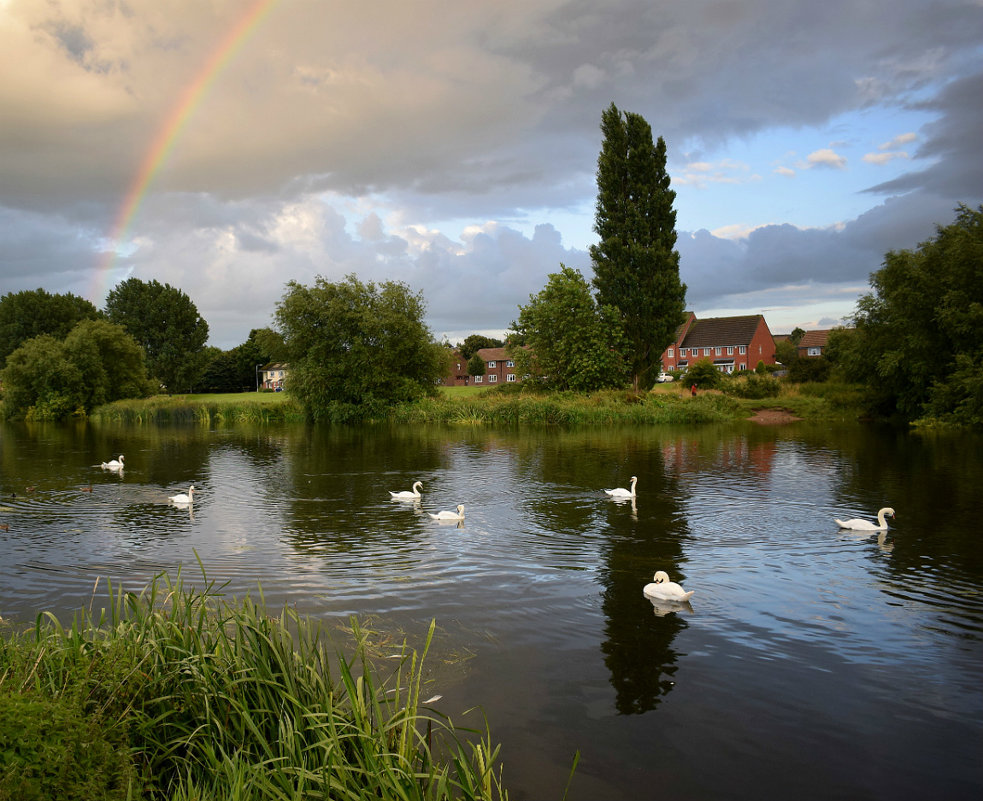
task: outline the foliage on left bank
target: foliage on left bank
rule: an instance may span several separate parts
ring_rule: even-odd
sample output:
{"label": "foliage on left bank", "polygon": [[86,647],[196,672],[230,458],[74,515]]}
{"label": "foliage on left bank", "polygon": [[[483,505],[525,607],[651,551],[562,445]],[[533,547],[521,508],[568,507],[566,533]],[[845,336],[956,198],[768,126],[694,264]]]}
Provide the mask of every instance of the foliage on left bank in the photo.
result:
{"label": "foliage on left bank", "polygon": [[[236,801],[296,798],[314,799],[359,798],[430,800],[506,798],[497,751],[487,731],[475,738],[426,705],[430,692],[423,662],[434,632],[433,624],[420,652],[398,644],[381,653],[372,634],[353,620],[344,640],[333,639],[323,626],[288,608],[273,611],[250,599],[230,600],[203,575],[200,590],[184,583],[179,572],[175,580],[161,573],[139,595],[110,588],[108,604],[96,616],[83,609],[68,628],[46,613],[29,630],[0,637],[0,720],[17,719],[17,742],[9,742],[9,728],[0,734],[0,799],[94,798],[185,801],[208,798]],[[75,748],[85,738],[89,748]]]}

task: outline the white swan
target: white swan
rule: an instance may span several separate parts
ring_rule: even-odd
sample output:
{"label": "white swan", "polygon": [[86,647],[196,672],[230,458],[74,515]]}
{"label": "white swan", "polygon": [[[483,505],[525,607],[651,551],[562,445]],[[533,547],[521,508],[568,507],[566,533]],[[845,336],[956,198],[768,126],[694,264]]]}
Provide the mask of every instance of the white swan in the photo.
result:
{"label": "white swan", "polygon": [[630,489],[619,488],[603,490],[613,498],[633,498],[637,495],[635,489],[637,482],[637,477],[633,475],[630,479]]}
{"label": "white swan", "polygon": [[877,515],[878,521],[876,524],[868,520],[856,518],[844,521],[837,519],[834,520],[841,528],[860,531],[885,531],[889,528],[885,519],[887,516],[894,517],[895,515],[893,508],[886,507],[880,509]]}
{"label": "white swan", "polygon": [[399,491],[401,492],[388,491],[393,499],[404,500],[417,500],[422,497],[418,487],[424,486],[420,480],[413,483],[411,491]]}
{"label": "white swan", "polygon": [[114,459],[108,462],[101,463],[101,467],[104,469],[117,470],[123,469],[124,465],[123,463],[124,459],[124,455],[121,453],[118,460]]}
{"label": "white swan", "polygon": [[436,520],[463,520],[465,516],[464,513],[464,505],[458,505],[456,511],[448,511],[444,510],[437,513],[428,513],[430,517]]}
{"label": "white swan", "polygon": [[670,581],[667,573],[663,571],[659,571],[654,574],[653,583],[646,584],[643,590],[645,596],[652,598],[677,602],[685,602],[693,595],[695,591],[686,591],[677,583]]}
{"label": "white swan", "polygon": [[194,485],[191,485],[187,494],[181,493],[174,496],[170,496],[169,500],[177,504],[188,504],[193,503]]}

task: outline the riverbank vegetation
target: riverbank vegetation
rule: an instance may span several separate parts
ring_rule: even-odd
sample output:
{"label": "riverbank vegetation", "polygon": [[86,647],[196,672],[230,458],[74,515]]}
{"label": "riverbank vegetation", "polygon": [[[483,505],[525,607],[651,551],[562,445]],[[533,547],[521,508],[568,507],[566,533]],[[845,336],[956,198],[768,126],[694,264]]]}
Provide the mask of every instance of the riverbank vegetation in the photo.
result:
{"label": "riverbank vegetation", "polygon": [[272,613],[253,599],[229,600],[207,580],[201,590],[162,574],[138,595],[110,589],[107,608],[80,611],[70,627],[45,614],[26,632],[4,632],[0,640],[0,801],[59,798],[253,801],[292,799],[506,799],[497,752],[488,732],[457,729],[448,718],[428,708],[424,661],[434,630],[433,624],[419,654],[404,645],[379,652],[370,633],[353,621],[346,642],[336,644],[321,625],[287,608]]}
{"label": "riverbank vegetation", "polygon": [[[639,395],[630,390],[607,390],[590,393],[550,392],[531,384],[513,384],[494,388],[466,387],[442,387],[436,396],[396,405],[365,421],[374,423],[480,425],[542,425],[685,424],[733,422],[749,418],[762,409],[780,410],[798,418],[817,421],[855,420],[863,416],[865,392],[860,385],[829,383],[796,385],[766,376],[725,377],[714,388],[700,389],[695,397],[681,381],[655,387],[651,392]],[[115,402],[96,409],[90,419],[102,422],[125,423],[185,423],[207,425],[238,423],[300,423],[308,419],[289,391],[214,395],[163,396]]]}

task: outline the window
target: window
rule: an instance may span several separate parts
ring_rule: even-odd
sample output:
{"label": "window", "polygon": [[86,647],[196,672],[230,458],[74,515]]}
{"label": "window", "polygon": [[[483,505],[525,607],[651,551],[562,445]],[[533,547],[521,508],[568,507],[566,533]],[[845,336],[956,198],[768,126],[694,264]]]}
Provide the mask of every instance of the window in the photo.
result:
{"label": "window", "polygon": [[457,364],[457,370],[460,371],[461,369],[461,364],[459,361]]}
{"label": "window", "polygon": [[506,363],[506,367],[511,368],[515,366],[513,360],[507,360]]}
{"label": "window", "polygon": [[734,350],[733,346],[728,346],[727,349],[727,355],[732,355],[734,354]]}
{"label": "window", "polygon": [[741,345],[740,347],[739,345],[739,354],[744,355],[746,354],[746,347],[745,345]]}
{"label": "window", "polygon": [[496,367],[496,361],[492,360],[487,363],[487,367],[491,369],[497,368]]}
{"label": "window", "polygon": [[674,358],[674,348],[670,347],[667,354],[669,359],[670,358]]}
{"label": "window", "polygon": [[515,374],[510,373],[505,376],[507,377],[506,378],[507,382],[515,382],[516,378]]}
{"label": "window", "polygon": [[739,365],[739,369],[743,371],[747,370],[747,365],[746,363],[742,363]]}
{"label": "window", "polygon": [[491,374],[490,376],[489,374],[489,383],[496,383],[499,377],[495,374]]}
{"label": "window", "polygon": [[705,347],[704,350],[704,356],[710,356],[711,352],[711,348],[709,347]]}
{"label": "window", "polygon": [[478,384],[482,383],[483,378],[484,377],[480,375],[476,375],[475,377],[474,375],[474,384]]}
{"label": "window", "polygon": [[821,347],[810,347],[807,352],[809,356],[821,356]]}
{"label": "window", "polygon": [[718,346],[719,347],[715,347],[715,355],[719,357],[722,353],[722,348]]}
{"label": "window", "polygon": [[680,358],[684,358],[687,357],[687,348],[680,348]]}

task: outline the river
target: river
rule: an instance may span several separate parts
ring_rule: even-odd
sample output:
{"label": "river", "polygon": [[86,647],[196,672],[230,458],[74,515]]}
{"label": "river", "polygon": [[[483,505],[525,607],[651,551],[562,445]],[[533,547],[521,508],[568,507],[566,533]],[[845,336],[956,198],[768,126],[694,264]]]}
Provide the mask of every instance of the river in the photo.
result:
{"label": "river", "polygon": [[[855,425],[812,425],[549,429],[389,426],[355,428],[2,424],[0,433],[0,617],[27,623],[43,608],[62,616],[98,601],[107,580],[137,590],[162,570],[200,577],[198,562],[233,595],[262,590],[269,605],[288,603],[335,626],[354,613],[377,629],[419,642],[432,618],[438,623],[426,690],[442,696],[433,707],[464,726],[490,725],[493,741],[501,742],[504,780],[513,801],[561,798],[576,754],[581,757],[566,797],[572,801],[657,798],[716,799],[983,798],[983,541],[977,508],[983,477],[983,440],[978,435],[918,433]],[[652,604],[641,591],[659,568],[695,594],[685,606]],[[840,531],[833,518],[872,517],[884,505],[897,511],[886,534]],[[636,501],[613,502],[602,490],[627,484],[638,476]],[[414,481],[424,482],[419,503],[393,501],[388,491],[409,489]],[[465,504],[463,522],[437,523],[428,513]],[[195,486],[194,505],[177,507],[167,498]],[[102,469],[100,463],[125,453],[122,472]]]}

